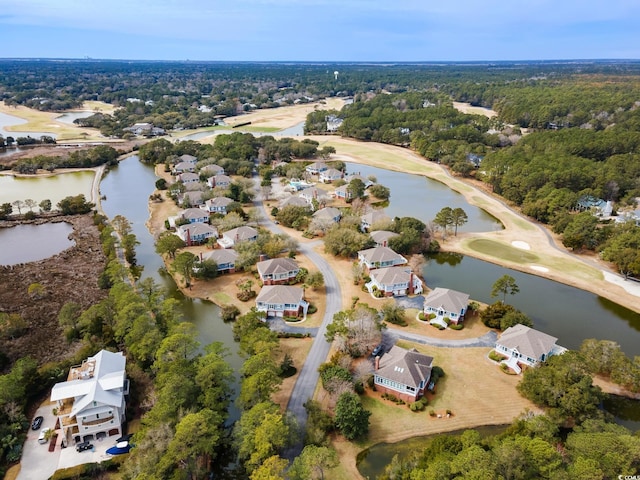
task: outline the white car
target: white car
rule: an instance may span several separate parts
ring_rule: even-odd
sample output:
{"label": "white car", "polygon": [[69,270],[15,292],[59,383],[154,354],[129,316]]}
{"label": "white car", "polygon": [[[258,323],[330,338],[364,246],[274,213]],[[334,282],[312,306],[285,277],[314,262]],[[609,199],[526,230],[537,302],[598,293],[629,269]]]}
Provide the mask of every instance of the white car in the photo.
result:
{"label": "white car", "polygon": [[40,432],[38,439],[38,443],[43,444],[47,442],[47,439],[45,438],[47,434],[51,429],[48,427],[44,427]]}

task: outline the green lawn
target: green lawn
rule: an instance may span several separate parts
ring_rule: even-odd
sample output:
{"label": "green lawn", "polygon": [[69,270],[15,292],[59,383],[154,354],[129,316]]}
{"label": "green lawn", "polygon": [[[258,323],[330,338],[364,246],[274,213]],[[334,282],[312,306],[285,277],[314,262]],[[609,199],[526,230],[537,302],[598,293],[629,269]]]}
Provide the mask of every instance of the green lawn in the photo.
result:
{"label": "green lawn", "polygon": [[219,305],[224,304],[229,304],[233,303],[233,299],[228,295],[225,293],[221,292],[217,292],[212,295],[212,299],[213,298],[215,303]]}
{"label": "green lawn", "polygon": [[492,240],[484,239],[473,239],[466,244],[470,249],[480,253],[502,259],[510,262],[522,264],[539,262],[540,258],[536,255],[528,251],[509,246]]}

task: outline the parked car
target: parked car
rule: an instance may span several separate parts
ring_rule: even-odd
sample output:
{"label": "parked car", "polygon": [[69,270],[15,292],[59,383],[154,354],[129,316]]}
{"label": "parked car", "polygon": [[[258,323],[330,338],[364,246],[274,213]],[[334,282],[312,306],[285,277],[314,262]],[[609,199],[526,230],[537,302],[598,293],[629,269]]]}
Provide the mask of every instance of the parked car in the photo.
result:
{"label": "parked car", "polygon": [[373,349],[372,354],[373,357],[380,355],[384,353],[384,346],[383,344],[379,344]]}
{"label": "parked car", "polygon": [[47,427],[46,427],[41,430],[41,431],[38,438],[38,443],[43,444],[47,443],[47,439],[46,438],[47,434],[51,429]]}
{"label": "parked car", "polygon": [[93,444],[89,441],[83,441],[83,442],[76,444],[76,450],[77,452],[81,452],[87,450],[89,450],[93,448]]}
{"label": "parked car", "polygon": [[128,442],[131,438],[134,435],[132,434],[126,434],[116,439],[116,443],[124,442]]}
{"label": "parked car", "polygon": [[43,422],[44,419],[43,416],[38,416],[36,417],[35,417],[31,425],[32,430],[38,430],[41,426]]}

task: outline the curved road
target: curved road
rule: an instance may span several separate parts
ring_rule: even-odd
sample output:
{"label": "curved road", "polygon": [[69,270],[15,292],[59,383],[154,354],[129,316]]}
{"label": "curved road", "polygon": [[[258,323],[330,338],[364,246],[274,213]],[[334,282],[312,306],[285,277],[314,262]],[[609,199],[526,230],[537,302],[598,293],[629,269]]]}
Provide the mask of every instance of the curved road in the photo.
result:
{"label": "curved road", "polygon": [[[326,360],[331,346],[325,339],[326,326],[332,322],[334,314],[342,310],[342,295],[339,282],[330,265],[325,259],[313,250],[314,246],[319,245],[319,241],[299,244],[299,251],[312,261],[322,274],[324,278],[326,293],[326,305],[324,317],[315,337],[311,348],[299,375],[290,398],[287,408],[296,418],[299,428],[303,431],[306,424],[307,414],[303,404],[312,397],[319,379],[318,367]],[[275,233],[283,233],[282,229],[275,224],[268,216],[263,202],[258,195],[254,204],[260,210],[262,217],[259,224]],[[298,449],[302,449],[302,437]]]}

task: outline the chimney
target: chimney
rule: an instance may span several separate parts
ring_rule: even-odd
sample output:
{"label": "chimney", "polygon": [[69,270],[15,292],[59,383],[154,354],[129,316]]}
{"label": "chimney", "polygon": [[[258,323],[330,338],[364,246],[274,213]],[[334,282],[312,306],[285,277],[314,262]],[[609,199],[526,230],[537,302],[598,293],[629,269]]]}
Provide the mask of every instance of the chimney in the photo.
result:
{"label": "chimney", "polygon": [[380,356],[379,355],[375,357],[375,369],[376,371],[380,369],[379,368]]}
{"label": "chimney", "polygon": [[203,261],[203,255],[201,251],[199,255],[200,259],[200,263],[201,262]]}
{"label": "chimney", "polygon": [[186,240],[187,246],[191,246],[191,241],[190,228],[187,228],[186,231]]}
{"label": "chimney", "polygon": [[414,292],[414,287],[413,283],[414,277],[413,278],[413,273],[411,270],[409,280],[409,285],[408,290],[409,294],[413,294]]}

